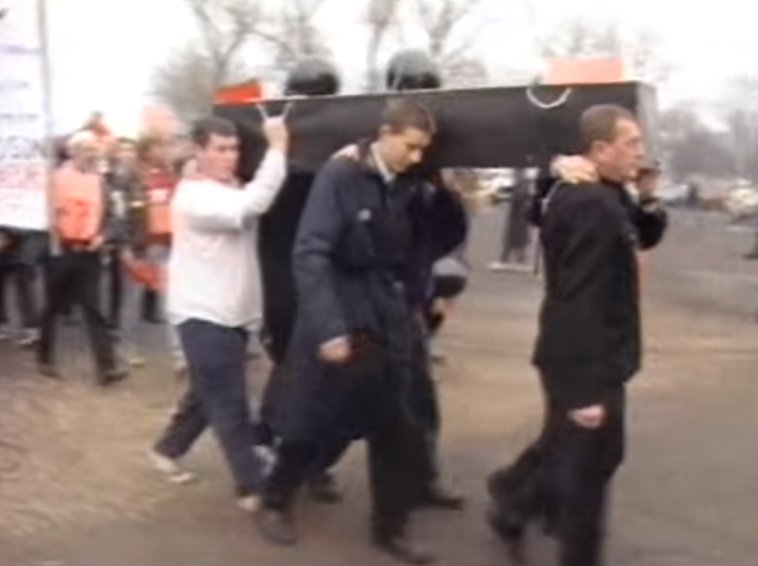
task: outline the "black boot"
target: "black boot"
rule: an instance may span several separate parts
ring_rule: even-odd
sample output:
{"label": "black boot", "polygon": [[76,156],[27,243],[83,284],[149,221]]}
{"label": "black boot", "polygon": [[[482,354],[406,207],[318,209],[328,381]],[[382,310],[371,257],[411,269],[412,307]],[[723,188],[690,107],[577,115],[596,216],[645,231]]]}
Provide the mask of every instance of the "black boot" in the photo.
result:
{"label": "black boot", "polygon": [[38,363],[38,373],[43,376],[50,379],[60,379],[61,377],[60,373],[54,365],[46,363]]}
{"label": "black boot", "polygon": [[97,385],[104,387],[110,386],[127,379],[129,375],[127,371],[123,369],[114,368],[109,370],[102,370],[98,371],[97,380]]}
{"label": "black boot", "polygon": [[265,539],[274,544],[281,546],[293,546],[297,544],[298,538],[295,528],[293,517],[291,511],[280,510],[268,508],[264,506],[254,515],[254,521],[258,531]]}
{"label": "black boot", "polygon": [[509,557],[512,562],[520,565],[526,563],[525,554],[525,545],[526,525],[517,518],[511,515],[507,511],[492,508],[488,514],[488,523],[495,533],[505,545],[508,551]]}
{"label": "black boot", "polygon": [[399,562],[410,565],[423,566],[436,562],[436,556],[415,547],[413,545],[404,534],[396,534],[394,535],[375,533],[373,540],[376,547],[380,550],[386,553]]}

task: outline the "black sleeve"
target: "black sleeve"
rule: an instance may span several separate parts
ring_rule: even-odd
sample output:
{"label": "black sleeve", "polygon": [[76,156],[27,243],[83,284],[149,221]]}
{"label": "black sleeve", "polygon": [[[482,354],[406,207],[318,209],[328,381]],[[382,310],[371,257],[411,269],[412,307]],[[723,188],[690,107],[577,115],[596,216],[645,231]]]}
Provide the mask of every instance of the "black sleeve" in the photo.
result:
{"label": "black sleeve", "polygon": [[432,194],[428,204],[426,217],[432,238],[432,261],[436,261],[446,256],[459,247],[465,242],[468,234],[468,218],[461,197],[453,191],[444,187],[437,187]]}
{"label": "black sleeve", "polygon": [[346,220],[339,204],[339,184],[344,181],[345,164],[334,161],[326,164],[317,176],[305,207],[296,238],[293,253],[293,269],[298,297],[298,307],[303,314],[311,331],[316,332],[320,343],[346,335],[348,331],[338,298],[335,283],[333,256],[345,227]]}
{"label": "black sleeve", "polygon": [[527,208],[526,213],[527,220],[536,227],[540,227],[543,219],[543,210],[544,202],[551,190],[559,180],[549,176],[541,176],[536,180],[534,193]]}
{"label": "black sleeve", "polygon": [[106,244],[110,244],[117,240],[117,233],[116,218],[112,194],[112,187],[107,181],[104,176],[101,181],[101,190],[103,206],[100,232]]}
{"label": "black sleeve", "polygon": [[668,226],[668,215],[662,204],[656,199],[641,202],[637,207],[635,212],[634,223],[637,229],[641,249],[646,250],[650,249],[658,245],[662,240]]}

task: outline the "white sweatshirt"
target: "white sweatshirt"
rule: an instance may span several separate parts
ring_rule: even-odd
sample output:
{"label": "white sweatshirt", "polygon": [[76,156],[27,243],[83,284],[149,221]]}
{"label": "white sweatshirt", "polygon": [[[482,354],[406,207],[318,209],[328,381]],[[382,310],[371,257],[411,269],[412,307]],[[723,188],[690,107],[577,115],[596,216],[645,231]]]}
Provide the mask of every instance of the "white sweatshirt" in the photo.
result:
{"label": "white sweatshirt", "polygon": [[254,179],[243,188],[232,187],[210,179],[184,180],[178,185],[171,207],[173,236],[168,272],[168,313],[173,324],[180,324],[189,319],[197,319],[228,327],[250,327],[260,312],[260,280],[256,247],[257,218],[269,209],[278,193],[286,176],[285,156],[278,150],[269,150],[260,166]]}

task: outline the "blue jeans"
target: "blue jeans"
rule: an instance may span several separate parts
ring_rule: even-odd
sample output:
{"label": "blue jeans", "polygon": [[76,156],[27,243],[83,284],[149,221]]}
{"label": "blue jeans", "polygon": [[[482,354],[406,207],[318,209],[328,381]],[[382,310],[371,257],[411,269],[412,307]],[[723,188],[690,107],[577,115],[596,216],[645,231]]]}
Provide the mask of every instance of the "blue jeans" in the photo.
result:
{"label": "blue jeans", "polygon": [[262,486],[264,466],[254,451],[255,433],[249,405],[245,367],[248,335],[247,330],[226,327],[199,320],[190,320],[178,326],[181,341],[188,365],[190,382],[189,388],[167,428],[155,448],[159,453],[174,459],[184,456],[208,426],[212,428],[237,486],[239,496],[258,493]]}

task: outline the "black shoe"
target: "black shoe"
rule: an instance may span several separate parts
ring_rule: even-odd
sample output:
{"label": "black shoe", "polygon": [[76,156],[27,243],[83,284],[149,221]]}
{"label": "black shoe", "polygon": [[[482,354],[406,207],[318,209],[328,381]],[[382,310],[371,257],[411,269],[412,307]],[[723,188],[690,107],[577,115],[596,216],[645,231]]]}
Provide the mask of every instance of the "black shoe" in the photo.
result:
{"label": "black shoe", "polygon": [[323,504],[336,504],[341,502],[343,498],[333,475],[327,472],[322,472],[310,478],[308,482],[308,490],[311,497],[314,501]]}
{"label": "black shoe", "polygon": [[254,516],[254,522],[259,532],[265,539],[274,544],[281,546],[294,546],[299,541],[296,533],[292,516],[289,512],[270,509],[263,507],[256,512]]}
{"label": "black shoe", "polygon": [[438,559],[433,555],[414,547],[405,536],[401,535],[395,536],[374,536],[374,545],[380,550],[388,554],[396,560],[404,564],[422,566],[434,563]]}
{"label": "black shoe", "polygon": [[743,258],[747,260],[758,260],[758,251],[753,251],[749,253],[744,255]]}
{"label": "black shoe", "polygon": [[452,492],[435,482],[428,486],[422,497],[421,503],[421,507],[434,508],[455,511],[462,510],[465,504],[465,500],[463,496]]}
{"label": "black shoe", "polygon": [[116,369],[99,373],[97,380],[98,385],[105,387],[112,385],[127,379],[129,375],[127,371],[122,369]]}
{"label": "black shoe", "polygon": [[522,523],[516,521],[509,517],[507,513],[492,509],[488,514],[488,523],[500,539],[507,547],[509,556],[512,562],[516,564],[525,564],[525,544],[526,526]]}
{"label": "black shoe", "polygon": [[60,379],[61,376],[57,369],[53,365],[44,363],[38,363],[38,373],[41,375],[50,379]]}

